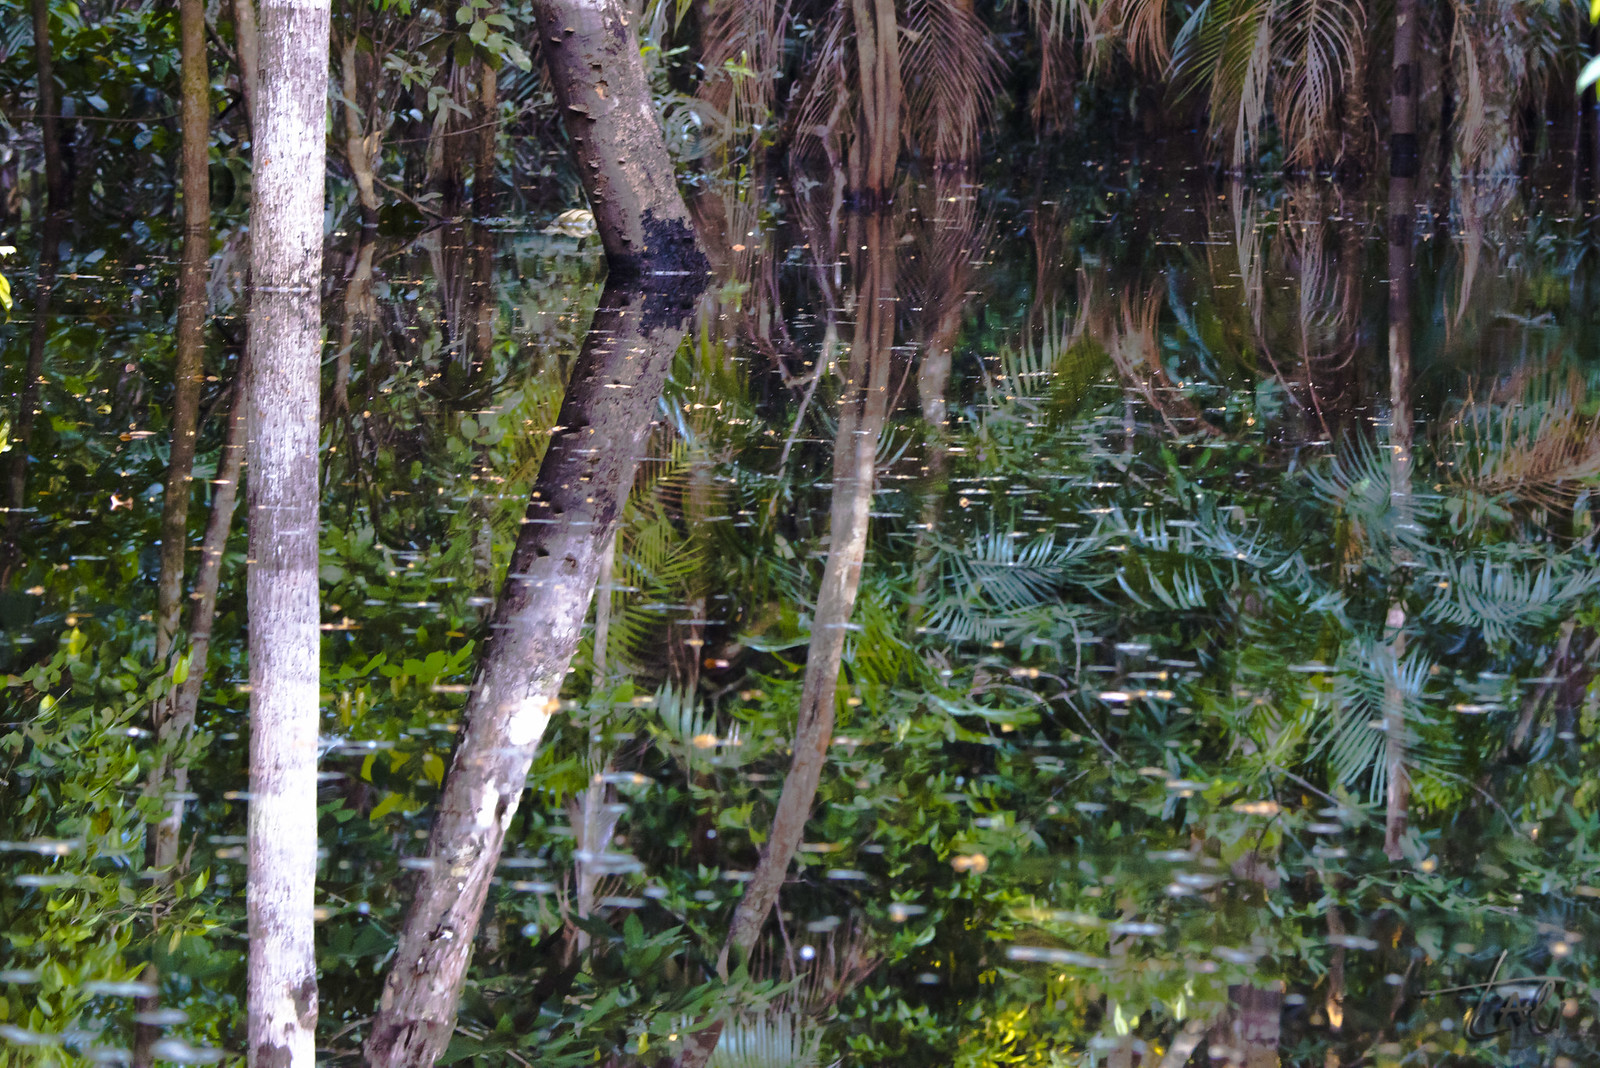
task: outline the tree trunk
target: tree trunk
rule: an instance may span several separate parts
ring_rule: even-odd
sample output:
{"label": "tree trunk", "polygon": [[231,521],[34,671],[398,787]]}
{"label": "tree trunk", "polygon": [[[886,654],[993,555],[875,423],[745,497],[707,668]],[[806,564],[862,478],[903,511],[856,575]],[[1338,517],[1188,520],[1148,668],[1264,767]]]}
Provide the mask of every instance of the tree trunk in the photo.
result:
{"label": "tree trunk", "polygon": [[343,42],[340,55],[346,158],[356,185],[364,228],[377,226],[380,202],[376,192],[374,167],[381,151],[382,129],[376,129],[369,133],[365,130],[356,102],[359,98],[359,87],[356,44],[358,39],[353,34]]}
{"label": "tree trunk", "polygon": [[175,764],[168,813],[156,827],[150,865],[157,870],[171,869],[178,859],[184,795],[188,785],[187,763],[173,754],[193,728],[206,671],[222,566],[231,529],[246,446],[245,381],[247,366],[241,365],[216,478],[208,522],[201,546],[201,558],[192,595],[193,613],[190,620],[188,674],[174,696],[171,715],[164,721],[158,738],[163,762],[156,772],[164,783],[167,761]]}
{"label": "tree trunk", "polygon": [[692,232],[689,214],[678,191],[645,76],[632,6],[622,0],[535,0],[538,46],[545,59],[611,271],[618,275],[636,275],[645,269],[686,271],[702,274],[708,269]]}
{"label": "tree trunk", "polygon": [[260,78],[254,145],[254,195],[251,208],[252,298],[249,320],[251,354],[246,385],[248,420],[248,582],[251,739],[248,847],[248,1052],[251,1068],[312,1068],[317,1005],[313,912],[316,869],[316,771],[319,710],[318,464],[322,253],[330,0],[276,0],[261,11]]}
{"label": "tree trunk", "polygon": [[254,136],[259,90],[259,79],[258,75],[260,46],[254,0],[234,0],[233,5],[237,56],[240,68],[240,81],[245,103],[246,116]]}
{"label": "tree trunk", "polygon": [[[829,553],[820,586],[808,652],[793,747],[793,758],[759,862],[735,911],[718,969],[725,978],[730,960],[746,961],[776,904],[781,887],[801,843],[823,771],[835,721],[836,690],[848,625],[858,593],[875,483],[877,449],[887,415],[889,370],[895,329],[896,252],[889,222],[880,212],[856,218],[849,249],[860,250],[856,259],[859,272],[856,328],[835,443]],[[687,1039],[677,1062],[679,1068],[703,1068],[718,1043],[723,1021],[697,1028]]]}
{"label": "tree trunk", "polygon": [[33,0],[31,9],[34,35],[37,84],[37,108],[42,150],[44,156],[48,210],[53,213],[65,211],[69,193],[59,138],[59,105],[53,73],[53,58],[50,28],[50,0]]}
{"label": "tree trunk", "polygon": [[554,708],[596,586],[603,556],[614,537],[651,421],[700,279],[689,284],[634,287],[612,280],[603,295],[567,388],[554,434],[543,462],[491,623],[489,640],[462,717],[460,739],[444,781],[422,871],[401,931],[400,942],[366,1046],[370,1068],[427,1068],[448,1045],[472,944],[506,832],[520,800],[534,754]]}
{"label": "tree trunk", "polygon": [[4,544],[0,548],[0,586],[8,585],[12,568],[17,561],[24,517],[29,449],[40,396],[40,383],[49,331],[51,298],[59,259],[59,250],[68,196],[59,140],[48,0],[33,0],[32,15],[35,39],[38,115],[46,174],[46,207],[40,230],[40,253],[35,283],[33,317],[28,355],[19,389],[19,406],[10,437],[14,443],[6,480],[6,516]]}
{"label": "tree trunk", "polygon": [[1396,0],[1395,13],[1390,111],[1390,173],[1392,178],[1416,178],[1419,165],[1417,114],[1418,79],[1416,58],[1417,44],[1421,30],[1418,0]]}
{"label": "tree trunk", "polygon": [[[156,611],[156,656],[166,658],[179,625],[183,594],[188,517],[200,395],[204,379],[203,363],[207,304],[207,270],[210,248],[209,153],[209,76],[206,53],[204,4],[199,0],[180,0],[182,158],[180,179],[183,198],[184,238],[181,254],[175,339],[174,396],[169,464],[161,522],[161,548]],[[157,704],[157,729],[163,712],[171,709]]]}

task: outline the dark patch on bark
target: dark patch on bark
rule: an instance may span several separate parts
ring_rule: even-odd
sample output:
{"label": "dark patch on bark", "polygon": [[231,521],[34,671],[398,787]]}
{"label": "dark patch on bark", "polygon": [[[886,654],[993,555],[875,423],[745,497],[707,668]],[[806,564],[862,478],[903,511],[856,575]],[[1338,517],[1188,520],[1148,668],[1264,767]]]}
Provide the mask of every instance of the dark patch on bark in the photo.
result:
{"label": "dark patch on bark", "polygon": [[314,1028],[318,1009],[316,981],[314,977],[307,977],[294,992],[294,999],[297,1013],[302,1027]]}
{"label": "dark patch on bark", "polygon": [[290,1068],[292,1061],[291,1051],[285,1046],[264,1042],[257,1045],[253,1062],[254,1068]]}
{"label": "dark patch on bark", "polygon": [[1415,133],[1397,133],[1391,135],[1390,147],[1391,157],[1391,165],[1390,172],[1392,177],[1409,178],[1417,177],[1419,169],[1419,155],[1418,138]]}

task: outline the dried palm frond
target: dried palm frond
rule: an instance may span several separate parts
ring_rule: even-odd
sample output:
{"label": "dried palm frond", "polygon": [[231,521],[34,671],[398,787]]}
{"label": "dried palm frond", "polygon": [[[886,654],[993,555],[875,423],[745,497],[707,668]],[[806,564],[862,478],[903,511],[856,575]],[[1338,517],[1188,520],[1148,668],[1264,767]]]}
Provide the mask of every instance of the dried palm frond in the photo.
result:
{"label": "dried palm frond", "polygon": [[833,4],[827,9],[818,34],[820,43],[812,55],[807,78],[795,92],[789,122],[793,153],[803,159],[820,157],[835,172],[841,165],[844,145],[850,138],[854,124],[854,110],[850,105],[851,67],[855,56],[850,41],[850,24],[847,5]]}
{"label": "dried palm frond", "polygon": [[1001,59],[990,34],[968,0],[908,0],[902,33],[907,40],[902,56],[903,83],[907,86],[905,140],[937,163],[962,163],[975,159],[981,132],[991,119],[992,105],[1000,90]]}
{"label": "dried palm frond", "polygon": [[1334,120],[1346,80],[1353,75],[1352,67],[1366,23],[1367,14],[1359,0],[1301,0],[1287,5],[1281,16],[1283,28],[1277,52],[1288,60],[1285,77],[1279,80],[1274,96],[1274,110],[1287,154],[1288,164],[1308,167],[1327,154],[1334,130]]}
{"label": "dried palm frond", "polygon": [[1520,395],[1506,402],[1468,400],[1444,427],[1440,450],[1454,460],[1449,478],[1453,483],[1487,496],[1510,496],[1548,507],[1570,501],[1600,474],[1600,416],[1590,417],[1583,413],[1586,389],[1576,373],[1559,385],[1544,375],[1523,382]]}

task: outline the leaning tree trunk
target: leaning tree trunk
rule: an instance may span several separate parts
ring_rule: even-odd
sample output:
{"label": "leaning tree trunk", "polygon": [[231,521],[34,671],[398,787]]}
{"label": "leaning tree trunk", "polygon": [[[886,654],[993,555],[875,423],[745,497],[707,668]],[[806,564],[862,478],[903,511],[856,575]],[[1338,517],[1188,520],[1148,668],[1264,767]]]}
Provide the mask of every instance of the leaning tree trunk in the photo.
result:
{"label": "leaning tree trunk", "polygon": [[365,1049],[370,1068],[427,1068],[449,1042],[474,938],[506,832],[519,803],[536,749],[556,704],[595,589],[602,558],[613,540],[665,377],[681,339],[696,285],[658,284],[640,288],[615,280],[608,284],[574,369],[546,457],[543,461],[494,613],[488,643],[463,714],[463,729],[443,785],[426,857]]}
{"label": "leaning tree trunk", "polygon": [[658,394],[707,270],[678,189],[645,79],[631,7],[616,0],[539,0],[535,7],[542,48],[612,271],[557,419],[563,430],[551,440],[491,623],[492,632],[463,715],[464,725],[442,789],[424,867],[401,930],[400,943],[365,1047],[370,1068],[427,1068],[448,1045],[473,940],[503,840],[578,640],[606,546],[610,546]]}
{"label": "leaning tree trunk", "polygon": [[[835,722],[837,684],[848,626],[858,592],[875,483],[877,452],[887,413],[889,367],[892,357],[896,312],[896,251],[888,218],[877,212],[859,218],[859,229],[853,226],[849,249],[859,250],[857,320],[835,443],[829,553],[821,581],[806,662],[791,763],[760,859],[731,920],[728,938],[718,968],[725,978],[731,958],[735,964],[747,960],[770,916],[799,847],[816,798]],[[699,1024],[686,1040],[676,1062],[678,1068],[703,1068],[715,1049],[726,1021],[716,1020]]]}
{"label": "leaning tree trunk", "polygon": [[251,725],[248,848],[248,1053],[252,1068],[312,1068],[317,1007],[313,915],[316,862],[316,772],[319,707],[318,464],[321,325],[320,312],[330,0],[276,0],[262,8],[251,220],[252,278],[248,379],[248,596]]}
{"label": "leaning tree trunk", "polygon": [[632,6],[620,0],[536,0],[534,7],[540,50],[545,59],[611,271],[620,275],[674,269],[705,273],[705,262],[697,246],[687,210],[680,195],[645,76]]}

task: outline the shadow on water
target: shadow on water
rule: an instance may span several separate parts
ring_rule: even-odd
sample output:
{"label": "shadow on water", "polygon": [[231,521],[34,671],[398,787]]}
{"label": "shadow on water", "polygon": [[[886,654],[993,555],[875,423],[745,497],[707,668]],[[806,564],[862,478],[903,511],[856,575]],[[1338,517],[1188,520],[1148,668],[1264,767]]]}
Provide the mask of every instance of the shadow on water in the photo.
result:
{"label": "shadow on water", "polygon": [[[692,208],[717,274],[709,290],[611,288],[581,220],[452,224],[405,236],[344,228],[329,235],[322,442],[324,692],[319,947],[325,1056],[357,1058],[412,900],[462,941],[448,968],[471,967],[450,1056],[511,1064],[660,1064],[711,1034],[711,1064],[1003,1064],[1551,1063],[1586,1049],[1593,1028],[1595,789],[1597,391],[1588,224],[1549,189],[1463,186],[1386,205],[1323,183],[1241,183],[1180,166],[1068,166],[1045,182],[951,166],[886,180],[865,150],[850,164],[892,186],[865,199],[802,167],[697,188]],[[222,552],[206,686],[197,693],[176,884],[144,877],[143,821],[171,807],[137,796],[156,744],[143,727],[163,685],[151,625],[168,395],[162,265],[79,223],[60,258],[51,312],[3,325],[8,390],[39,395],[36,424],[11,423],[9,543],[0,751],[6,1047],[47,1061],[128,1048],[141,965],[157,963],[166,1052],[194,1064],[242,1044],[243,536]],[[196,548],[218,494],[238,353],[217,345],[208,355],[192,525]],[[211,309],[225,333],[235,314],[228,233],[220,233]],[[495,804],[443,790],[454,760],[487,767]],[[1524,997],[1499,985],[1549,975],[1560,983]]]}

